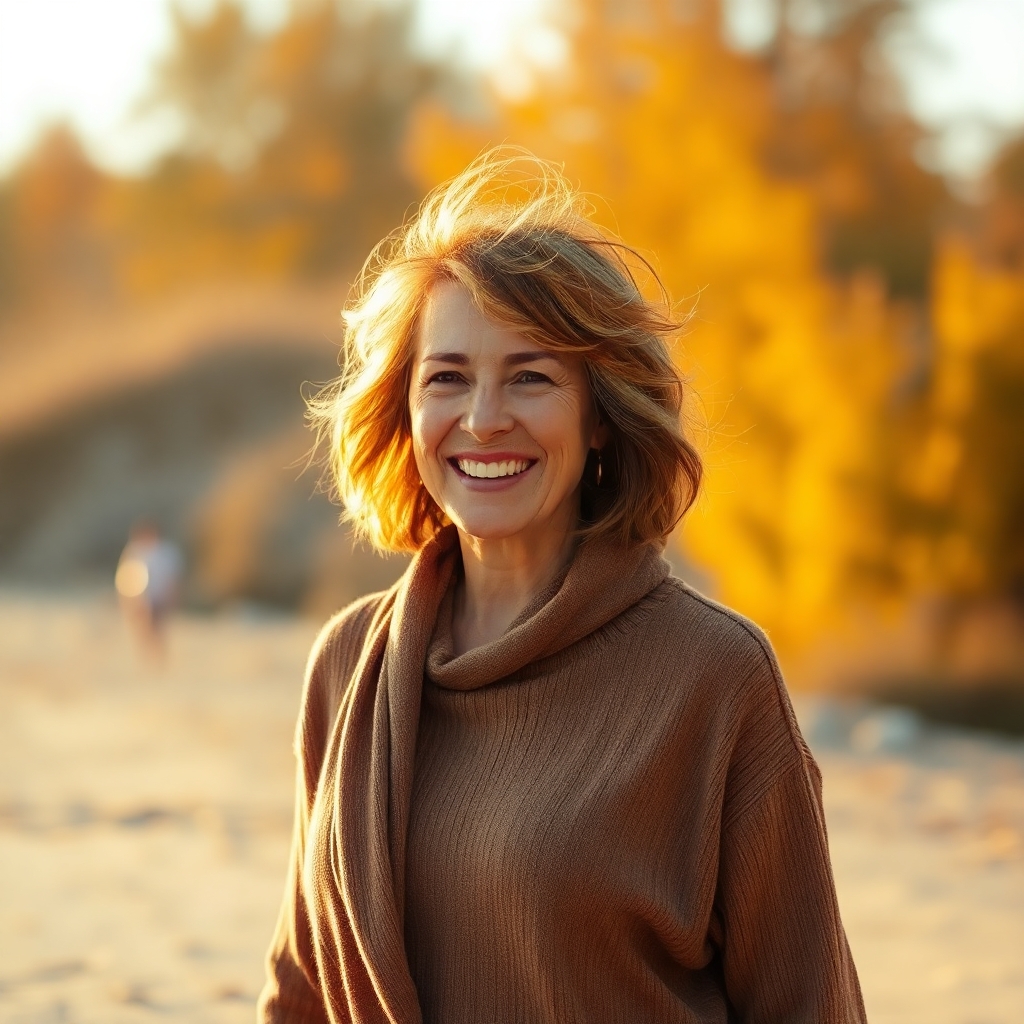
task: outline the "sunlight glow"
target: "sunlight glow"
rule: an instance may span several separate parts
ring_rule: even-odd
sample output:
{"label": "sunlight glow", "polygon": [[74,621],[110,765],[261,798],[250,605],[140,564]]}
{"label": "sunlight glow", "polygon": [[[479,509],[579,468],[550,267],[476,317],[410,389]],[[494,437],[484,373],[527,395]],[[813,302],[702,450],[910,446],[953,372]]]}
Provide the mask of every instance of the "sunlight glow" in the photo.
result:
{"label": "sunlight glow", "polygon": [[[80,133],[93,158],[103,166],[124,172],[139,172],[176,141],[180,127],[171,117],[133,118],[133,111],[146,90],[153,61],[166,49],[170,36],[169,0],[0,0],[0,175],[28,150],[46,125],[65,119]],[[933,0],[919,7],[913,20],[932,49],[911,48],[908,32],[894,33],[893,49],[904,69],[911,109],[940,135],[933,161],[968,173],[982,165],[991,147],[984,141],[1020,128],[1024,113],[1024,0]],[[472,68],[498,68],[512,48],[541,63],[555,52],[552,33],[535,30],[541,13],[553,0],[420,0],[414,26],[426,52],[447,54]],[[286,17],[289,0],[241,0],[254,26],[270,31]],[[771,26],[757,15],[755,0],[733,0],[733,7],[749,8],[746,23],[741,18],[731,33],[740,42],[760,38]],[[209,10],[216,0],[178,0],[186,11],[199,14]]]}

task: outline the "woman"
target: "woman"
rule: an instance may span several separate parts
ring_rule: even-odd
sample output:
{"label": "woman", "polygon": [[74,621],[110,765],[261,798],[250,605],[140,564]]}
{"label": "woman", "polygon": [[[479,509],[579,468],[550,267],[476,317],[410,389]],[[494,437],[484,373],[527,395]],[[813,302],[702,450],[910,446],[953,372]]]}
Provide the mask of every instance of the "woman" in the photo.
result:
{"label": "woman", "polygon": [[698,490],[701,463],[681,430],[682,384],[663,339],[678,327],[636,287],[629,251],[593,229],[565,179],[540,161],[490,154],[428,199],[413,222],[375,258],[348,313],[343,380],[312,409],[330,438],[334,474],[349,517],[378,548],[416,552],[396,587],[355,603],[327,624],[311,654],[297,734],[298,793],[290,873],[260,1005],[263,1021],[470,1024],[598,1022],[862,1022],[859,986],[838,914],[827,852],[818,770],[801,738],[769,644],[756,627],[672,577],[659,552]]}

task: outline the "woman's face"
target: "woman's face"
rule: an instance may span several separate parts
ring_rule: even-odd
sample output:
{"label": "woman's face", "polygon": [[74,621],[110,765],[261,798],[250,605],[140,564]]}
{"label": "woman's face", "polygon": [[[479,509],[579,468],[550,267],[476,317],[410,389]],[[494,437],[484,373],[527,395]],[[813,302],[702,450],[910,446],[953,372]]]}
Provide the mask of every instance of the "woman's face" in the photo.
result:
{"label": "woman's face", "polygon": [[409,392],[414,458],[426,489],[462,533],[480,539],[533,541],[550,532],[563,536],[575,527],[579,510],[579,488],[588,448],[602,446],[605,430],[598,422],[582,357],[548,351],[514,330],[487,319],[473,303],[468,291],[458,283],[442,282],[430,291],[420,323]]}

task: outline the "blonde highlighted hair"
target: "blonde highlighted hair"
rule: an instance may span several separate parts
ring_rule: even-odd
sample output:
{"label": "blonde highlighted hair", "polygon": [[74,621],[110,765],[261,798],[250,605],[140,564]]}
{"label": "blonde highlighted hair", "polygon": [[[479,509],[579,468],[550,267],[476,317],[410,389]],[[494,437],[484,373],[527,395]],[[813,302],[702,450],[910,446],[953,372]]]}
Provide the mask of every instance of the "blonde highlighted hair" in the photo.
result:
{"label": "blonde highlighted hair", "polygon": [[684,382],[672,361],[665,339],[680,329],[666,302],[656,304],[642,297],[637,273],[657,275],[632,249],[593,226],[589,208],[558,169],[524,151],[507,149],[490,150],[428,196],[411,222],[379,244],[367,259],[344,313],[345,334],[341,376],[309,402],[310,419],[328,450],[332,480],[349,520],[378,550],[416,550],[449,520],[422,484],[413,457],[408,399],[417,328],[427,293],[438,281],[463,284],[484,316],[518,331],[545,348],[581,355],[600,417],[609,429],[609,440],[602,452],[600,486],[589,468],[584,472],[580,533],[584,538],[613,537],[624,544],[662,542],[696,498],[701,480],[701,460],[682,429]]}

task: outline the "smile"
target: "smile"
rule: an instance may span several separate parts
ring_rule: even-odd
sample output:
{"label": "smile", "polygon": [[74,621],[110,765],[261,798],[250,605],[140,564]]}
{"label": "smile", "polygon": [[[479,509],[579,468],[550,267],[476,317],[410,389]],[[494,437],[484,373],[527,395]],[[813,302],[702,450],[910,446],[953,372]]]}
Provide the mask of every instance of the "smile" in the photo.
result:
{"label": "smile", "polygon": [[467,459],[450,459],[462,474],[470,477],[482,479],[490,479],[516,476],[528,469],[535,460],[521,459],[507,460],[492,462],[484,462]]}

